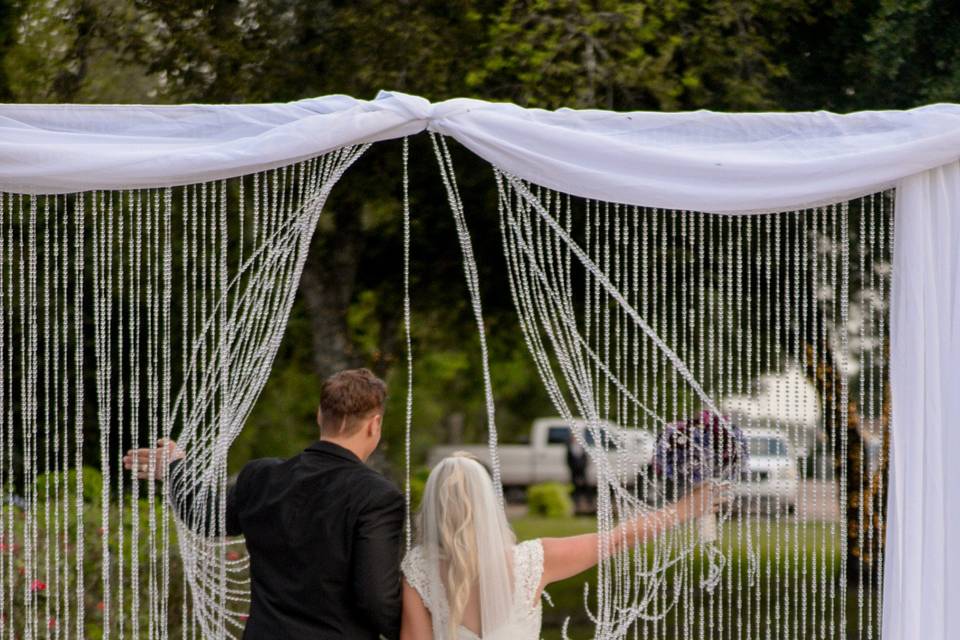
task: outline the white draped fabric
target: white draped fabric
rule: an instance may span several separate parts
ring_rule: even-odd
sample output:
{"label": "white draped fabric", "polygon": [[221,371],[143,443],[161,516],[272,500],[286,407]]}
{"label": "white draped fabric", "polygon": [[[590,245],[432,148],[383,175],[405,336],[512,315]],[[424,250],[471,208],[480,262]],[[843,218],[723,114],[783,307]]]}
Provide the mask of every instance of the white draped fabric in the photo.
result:
{"label": "white draped fabric", "polygon": [[647,206],[714,212],[782,211],[848,199],[893,186],[900,179],[948,163],[960,155],[960,105],[940,104],[902,112],[729,114],[704,111],[684,113],[616,112],[596,110],[540,110],[470,99],[454,99],[435,104],[416,96],[383,92],[373,102],[342,96],[330,96],[285,104],[144,106],[52,105],[0,105],[0,188],[13,193],[61,193],[79,190],[167,186],[237,176],[280,166],[340,147],[400,137],[428,129],[451,136],[495,166],[521,178],[582,197]]}
{"label": "white draped fabric", "polygon": [[8,192],[48,194],[93,190],[129,189],[183,185],[250,174],[287,165],[343,147],[405,136],[424,128],[403,113],[345,96],[330,96],[285,104],[141,106],[103,105],[0,105],[0,189]]}
{"label": "white draped fabric", "polygon": [[254,173],[346,146],[400,137],[428,129],[452,137],[501,170],[534,183],[584,197],[636,205],[713,212],[740,213],[790,210],[845,200],[895,186],[898,192],[891,344],[893,448],[883,630],[885,638],[944,638],[960,625],[960,613],[952,605],[960,599],[960,476],[949,473],[951,457],[960,449],[960,434],[955,425],[960,407],[960,201],[960,106],[943,104],[906,111],[774,114],[664,113],[526,109],[464,98],[433,104],[421,97],[384,92],[371,102],[337,95],[285,104],[148,106],[0,105],[0,190],[15,193],[52,193],[178,185]]}
{"label": "white draped fabric", "polygon": [[955,546],[960,537],[960,481],[952,471],[960,444],[957,418],[960,414],[960,301],[960,163],[955,162],[906,178],[898,184],[891,317],[892,450],[889,489],[883,628],[885,638],[953,638],[960,625],[960,555]]}

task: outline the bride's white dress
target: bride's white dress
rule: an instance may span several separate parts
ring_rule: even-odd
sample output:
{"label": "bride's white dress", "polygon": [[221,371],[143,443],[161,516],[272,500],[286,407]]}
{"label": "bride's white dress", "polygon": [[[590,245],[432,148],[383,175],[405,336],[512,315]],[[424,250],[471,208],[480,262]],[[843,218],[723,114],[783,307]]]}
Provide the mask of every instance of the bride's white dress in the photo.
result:
{"label": "bride's white dress", "polygon": [[[537,595],[543,572],[543,548],[540,540],[530,540],[514,546],[514,596],[509,622],[491,634],[485,635],[482,640],[539,640],[542,622],[542,605]],[[408,583],[417,591],[431,615],[434,628],[443,628],[446,624],[448,609],[444,586],[432,583],[422,549],[418,546],[411,549],[402,562],[401,568]],[[461,626],[459,630],[458,640],[481,640],[475,633]]]}

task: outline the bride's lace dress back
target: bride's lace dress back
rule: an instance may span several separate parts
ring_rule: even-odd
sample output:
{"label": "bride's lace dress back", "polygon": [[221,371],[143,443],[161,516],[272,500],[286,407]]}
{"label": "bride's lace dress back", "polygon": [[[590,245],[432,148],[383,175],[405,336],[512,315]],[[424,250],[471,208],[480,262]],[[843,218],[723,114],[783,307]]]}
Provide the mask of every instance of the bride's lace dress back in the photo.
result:
{"label": "bride's lace dress back", "polygon": [[[543,548],[540,540],[531,540],[516,545],[513,550],[514,556],[514,579],[513,602],[509,623],[490,634],[485,634],[482,640],[539,640],[542,621],[542,607],[538,593],[543,571]],[[401,567],[407,582],[417,591],[431,615],[434,629],[445,629],[449,612],[444,586],[430,579],[430,575],[422,548],[418,546],[413,548],[406,556]],[[475,633],[461,625],[457,640],[481,640]]]}

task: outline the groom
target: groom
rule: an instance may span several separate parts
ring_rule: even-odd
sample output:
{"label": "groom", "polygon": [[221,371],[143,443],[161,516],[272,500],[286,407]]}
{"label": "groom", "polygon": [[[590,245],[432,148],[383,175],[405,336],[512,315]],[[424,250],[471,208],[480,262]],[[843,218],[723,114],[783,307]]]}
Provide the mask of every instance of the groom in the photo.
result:
{"label": "groom", "polygon": [[[398,638],[401,607],[400,551],[404,512],[404,496],[387,479],[363,464],[379,445],[386,394],[386,384],[366,369],[343,370],[327,379],[322,387],[318,417],[321,439],[288,461],[274,458],[253,460],[244,466],[227,496],[227,535],[243,535],[250,558],[252,599],[244,636],[245,640],[318,638],[357,639]],[[132,469],[136,456],[138,470],[147,470],[151,460],[171,459],[170,469],[186,455],[170,441],[160,441],[158,448],[130,451],[124,459],[125,468]],[[189,496],[171,495],[177,513],[185,513]],[[157,478],[166,476],[166,469],[157,471]]]}

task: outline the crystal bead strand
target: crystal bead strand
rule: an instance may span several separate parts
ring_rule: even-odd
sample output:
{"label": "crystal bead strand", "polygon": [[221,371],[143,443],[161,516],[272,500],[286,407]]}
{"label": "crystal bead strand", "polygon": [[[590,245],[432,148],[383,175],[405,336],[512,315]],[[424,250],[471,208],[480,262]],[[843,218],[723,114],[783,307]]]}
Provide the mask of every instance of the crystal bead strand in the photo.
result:
{"label": "crystal bead strand", "polygon": [[[754,341],[760,338],[759,321],[761,296],[760,291],[761,260],[760,245],[754,245],[754,227],[762,218],[751,216],[746,221],[746,239],[747,255],[752,257],[750,276],[747,281],[746,294],[747,321],[746,354],[747,369],[751,380],[759,376],[760,368],[759,356],[761,349],[758,343],[754,352]],[[742,514],[740,519],[745,522],[745,533],[748,552],[748,585],[759,595],[758,586],[749,555],[755,532],[759,525],[753,526],[752,511],[753,507],[752,492],[749,480],[746,485],[747,491],[745,497],[742,493],[737,499]],[[753,640],[754,626],[759,617],[759,600],[755,607],[751,591],[747,589],[746,598],[746,640]],[[745,471],[749,479],[750,471],[748,467]]]}
{"label": "crystal bead strand", "polygon": [[[849,391],[847,378],[848,338],[849,316],[848,310],[849,300],[849,272],[850,268],[849,247],[849,203],[845,202],[840,205],[840,244],[841,248],[840,281],[840,337],[841,343],[839,368],[840,372],[841,392],[840,404],[842,412],[842,458],[846,473],[851,472],[846,468],[849,446],[849,419]],[[847,573],[850,568],[846,566],[848,543],[845,525],[841,537],[841,552],[840,601],[840,635],[842,640],[847,634],[847,613],[845,604],[847,600]],[[848,525],[846,513],[849,498],[846,486],[847,478],[843,476],[841,486],[841,504],[844,511],[844,524]]]}
{"label": "crystal bead strand", "polygon": [[[160,404],[159,400],[161,368],[161,356],[158,352],[160,341],[159,337],[163,291],[159,281],[163,263],[160,253],[161,215],[158,189],[147,189],[145,193],[147,216],[152,230],[150,241],[148,262],[150,266],[146,297],[149,304],[148,313],[147,345],[148,371],[147,383],[148,389],[147,434],[146,444],[154,447],[160,436],[157,420]],[[159,598],[158,587],[158,556],[163,550],[158,538],[157,508],[154,482],[147,482],[146,493],[148,562],[146,583],[147,597],[147,622],[146,635],[149,640],[154,640],[157,634]],[[149,477],[155,476],[157,460],[149,460],[147,472]]]}
{"label": "crystal bead strand", "polygon": [[[802,372],[804,365],[805,336],[809,335],[808,322],[809,304],[815,303],[816,289],[811,270],[807,244],[812,210],[808,209],[803,211],[798,221],[798,246],[799,256],[798,265],[801,281],[798,310],[797,334],[798,338],[796,356],[798,367]],[[810,561],[808,550],[809,543],[807,539],[800,549],[799,565],[800,577],[800,608],[798,638],[811,638],[813,629],[808,630],[808,622],[815,622],[810,619],[812,612],[808,607],[807,592],[810,579],[809,565]],[[801,468],[798,473],[801,486],[798,497],[799,503],[796,513],[799,527],[801,513],[804,519],[804,534],[809,526],[810,517],[807,504],[809,483],[805,469]],[[808,464],[813,452],[803,457],[804,465]],[[801,415],[800,398],[801,394],[797,394],[798,415]],[[808,433],[803,432],[805,447],[809,441]]]}
{"label": "crystal bead strand", "polygon": [[[767,322],[775,327],[773,281],[773,249],[772,245],[776,243],[776,236],[773,230],[774,214],[764,216],[766,241],[765,246],[765,277],[767,281]],[[769,541],[776,531],[772,529],[768,511],[763,505],[762,498],[758,493],[757,505],[765,517],[763,524],[765,537],[768,542],[765,557],[765,591],[770,594],[775,586],[773,579],[770,556]],[[772,610],[775,598],[767,598],[764,617],[765,637],[772,637],[777,633],[771,626],[773,618]],[[773,360],[771,343],[776,341],[765,340],[764,351],[764,365],[766,370],[771,370]],[[768,429],[772,427],[768,416],[764,426]]]}
{"label": "crystal bead strand", "polygon": [[858,539],[859,549],[857,575],[858,579],[857,594],[858,607],[857,614],[858,638],[864,638],[865,624],[869,625],[865,614],[864,571],[866,567],[863,554],[865,548],[869,554],[869,546],[864,546],[865,535],[864,522],[866,516],[865,501],[869,496],[868,470],[865,464],[867,450],[865,422],[870,413],[866,388],[869,384],[868,361],[866,343],[866,327],[870,314],[868,310],[869,298],[866,255],[867,251],[867,218],[873,206],[873,194],[859,200],[859,231],[857,240],[859,293],[858,297],[859,301],[859,354],[857,388],[859,395],[859,428],[862,446],[860,459],[858,463],[861,482],[858,504]]}
{"label": "crystal bead strand", "polygon": [[406,551],[409,552],[412,543],[411,498],[411,449],[413,406],[413,358],[411,334],[410,264],[410,222],[409,177],[409,139],[404,137],[402,143],[402,194],[403,234],[403,317],[406,355],[407,383],[405,410],[404,450],[405,456],[405,535]]}
{"label": "crystal bead strand", "polygon": [[[127,207],[124,207],[121,193],[121,216],[125,214],[131,216],[129,240],[127,246],[129,288],[126,327],[128,337],[127,348],[130,374],[128,383],[129,397],[129,436],[131,446],[139,446],[139,424],[141,415],[142,395],[139,372],[150,365],[143,362],[141,351],[141,303],[143,271],[149,270],[149,258],[144,259],[144,246],[149,247],[148,230],[144,224],[141,191],[127,191]],[[137,548],[140,534],[139,483],[135,478],[139,469],[135,469],[130,484],[129,509],[131,526],[129,541],[130,553],[129,582],[130,586],[129,615],[128,619],[121,594],[119,609],[119,638],[124,638],[124,624],[130,619],[130,636],[136,640],[138,636],[140,611],[139,568],[139,554]],[[121,519],[117,526],[120,537],[120,574],[118,578],[118,592],[126,580],[123,575],[123,538],[125,526],[122,519],[124,510],[120,501]],[[118,432],[120,444],[117,451],[117,468],[122,470],[124,431],[122,409],[118,412],[121,417]],[[118,475],[118,500],[122,501],[124,472],[120,471]],[[119,355],[123,353],[123,342],[118,342],[117,350]],[[122,389],[117,396],[122,398]]]}
{"label": "crystal bead strand", "polygon": [[58,473],[55,477],[55,498],[58,511],[56,536],[58,544],[57,567],[59,578],[56,637],[68,637],[71,625],[70,576],[69,511],[70,441],[68,428],[71,409],[69,386],[69,284],[70,280],[69,243],[69,205],[67,195],[56,197],[55,217],[56,221],[58,256],[56,273],[59,280],[58,309],[57,317],[58,337],[57,360],[53,365],[60,381],[55,395],[59,400],[56,439],[58,443],[56,452]]}
{"label": "crystal bead strand", "polygon": [[[800,326],[802,319],[801,307],[803,296],[803,271],[801,267],[801,238],[803,234],[804,212],[796,210],[788,214],[791,232],[790,237],[790,245],[793,249],[790,271],[793,283],[791,289],[793,300],[792,308],[788,316],[792,326],[790,346],[788,356],[788,369],[798,368],[801,358],[801,339]],[[800,543],[801,524],[799,518],[799,503],[802,498],[802,476],[799,467],[796,480],[798,486],[792,503],[788,503],[788,508],[793,507],[793,518],[788,510],[787,522],[793,542],[790,566],[792,570],[791,591],[794,597],[794,608],[788,610],[795,614],[791,617],[793,637],[802,640],[800,633],[800,624],[805,612],[801,604],[805,594],[801,576],[803,564]],[[805,442],[805,434],[797,416],[801,416],[800,395],[795,389],[791,389],[794,419],[790,422],[790,431],[787,439],[789,450],[794,451],[797,443]],[[795,452],[791,457],[796,459]]]}
{"label": "crystal bead strand", "polygon": [[[859,373],[861,430],[865,433],[864,424],[868,419],[873,425],[880,425],[879,415],[875,410],[877,398],[874,393],[876,360],[876,345],[883,345],[882,338],[877,338],[874,314],[881,301],[873,298],[878,292],[876,284],[876,206],[883,197],[883,192],[867,196],[861,203],[860,214],[860,288],[859,292],[861,340],[861,358]],[[873,472],[871,468],[869,449],[865,441],[864,445],[863,484],[863,498],[860,504],[860,525],[867,523],[866,530],[861,536],[861,549],[865,548],[868,559],[866,576],[862,571],[860,577],[860,591],[864,593],[861,602],[865,629],[860,629],[860,637],[873,638],[873,604],[870,574],[876,561],[872,524],[873,520],[872,507]],[[863,547],[864,537],[867,543]]]}
{"label": "crystal bead strand", "polygon": [[[734,297],[734,289],[737,282],[735,277],[736,259],[736,248],[732,215],[723,215],[720,219],[722,224],[724,239],[722,244],[726,277],[724,294],[721,298],[726,318],[723,346],[721,350],[723,354],[723,380],[719,393],[720,397],[729,397],[734,391],[734,376],[733,363],[738,352],[734,352],[734,320],[737,313],[739,300]],[[716,591],[709,597],[710,601],[716,603],[716,616],[719,622],[721,640],[723,640],[727,627],[724,612],[732,612],[732,586],[733,571],[726,571],[727,583],[720,576]],[[732,550],[724,539],[724,513],[716,515],[718,540],[714,544],[726,551],[727,556],[731,558]]]}
{"label": "crystal bead strand", "polygon": [[[172,440],[173,434],[170,397],[172,382],[171,334],[173,321],[171,313],[173,286],[173,244],[172,240],[173,216],[173,190],[168,186],[163,192],[163,214],[161,218],[164,230],[163,255],[163,290],[162,317],[164,317],[161,348],[162,356],[161,410],[161,437]],[[161,601],[158,625],[158,637],[162,640],[169,638],[169,609],[171,578],[170,512],[168,502],[163,494],[159,495],[161,531],[161,545],[163,562],[161,570]],[[168,462],[165,453],[162,463],[165,467]]]}
{"label": "crystal bead strand", "polygon": [[[181,367],[184,377],[189,368],[189,354],[193,350],[188,346],[193,344],[192,325],[192,299],[190,295],[190,257],[192,234],[190,185],[182,187],[181,220],[182,226],[181,235],[182,239],[181,250],[182,282],[181,331],[182,356]],[[188,621],[188,615],[189,605],[187,595],[189,588],[188,583],[187,568],[185,565],[181,577],[181,630],[183,637],[187,639],[190,628]],[[185,378],[182,383],[185,389],[192,392],[192,381]],[[171,412],[167,412],[171,425],[175,419]],[[256,202],[257,194],[256,190],[254,196]]]}
{"label": "crystal bead strand", "polygon": [[[12,243],[7,242],[7,232],[12,226],[12,221],[7,221],[7,211],[12,195],[0,191],[0,303],[0,366],[4,372],[0,384],[0,481],[6,482],[6,474],[11,465],[5,455],[9,436],[7,431],[12,425],[7,413],[8,399],[12,406],[12,399],[8,395],[7,386],[12,378],[12,368],[4,356],[9,356],[11,340],[7,337],[8,324],[7,315],[12,307],[7,296],[7,281],[12,281],[12,275],[6,271],[13,266]],[[0,555],[0,640],[6,639],[13,606],[8,608],[7,599],[12,587],[12,572],[7,572],[7,565]],[[0,509],[0,542],[8,548],[13,538],[13,530],[7,526],[6,515],[12,507],[5,504]]]}
{"label": "crystal bead strand", "polygon": [[74,256],[72,261],[74,272],[73,326],[74,344],[73,372],[74,388],[74,436],[75,458],[74,477],[75,497],[75,542],[76,608],[75,629],[76,637],[82,637],[85,621],[84,595],[85,597],[84,552],[85,538],[83,528],[84,514],[83,481],[84,416],[83,387],[84,349],[83,315],[82,311],[84,301],[83,290],[85,255],[84,254],[86,213],[85,209],[86,195],[80,193],[74,195]]}
{"label": "crystal bead strand", "polygon": [[[102,469],[109,470],[109,437],[112,420],[111,392],[112,382],[112,358],[111,341],[113,322],[111,301],[113,277],[113,247],[115,230],[112,199],[104,192],[97,190],[94,194],[95,208],[93,214],[96,226],[96,242],[99,259],[98,272],[94,274],[97,298],[94,304],[98,311],[95,328],[97,335],[97,360],[98,384],[97,388],[100,431],[100,456]],[[112,555],[110,545],[110,498],[112,491],[109,472],[103,471],[101,482],[101,550],[103,561],[101,574],[102,590],[104,640],[110,638],[113,603],[112,598]]]}
{"label": "crystal bead strand", "polygon": [[[772,370],[777,374],[782,374],[783,370],[781,347],[781,326],[783,322],[782,300],[786,297],[781,289],[780,274],[783,270],[783,259],[781,251],[782,240],[781,233],[781,214],[771,214],[773,250],[772,263],[772,274],[773,294],[771,300],[771,318],[774,329]],[[782,539],[781,504],[779,495],[775,494],[772,500],[773,530],[774,547],[771,592],[780,596],[774,598],[773,613],[773,632],[778,636],[786,632],[782,626],[785,616],[783,591],[779,586],[783,584],[781,576]],[[782,433],[784,425],[779,421],[779,416],[775,416],[772,423],[767,426]],[[776,378],[774,392],[779,395],[780,380]],[[775,478],[772,483],[778,483]]]}
{"label": "crystal bead strand", "polygon": [[889,361],[889,335],[885,321],[890,308],[888,282],[887,278],[891,276],[892,257],[888,251],[886,240],[892,228],[895,191],[886,191],[877,195],[877,206],[871,227],[876,233],[870,238],[875,249],[871,271],[876,277],[877,302],[874,323],[877,340],[872,365],[875,388],[875,413],[880,429],[881,438],[876,472],[876,491],[880,497],[875,504],[880,506],[872,516],[870,530],[874,537],[871,547],[875,554],[875,568],[868,593],[873,594],[874,636],[882,638],[882,580],[885,551],[885,530],[883,522],[886,513],[887,475],[890,435],[889,392],[889,380],[887,368]]}
{"label": "crystal bead strand", "polygon": [[[42,281],[44,326],[43,331],[43,386],[45,398],[43,410],[43,476],[44,480],[43,517],[44,526],[43,555],[43,581],[55,600],[59,590],[59,582],[51,571],[51,554],[55,554],[51,526],[51,476],[54,471],[51,459],[51,449],[54,441],[51,429],[51,422],[55,423],[54,407],[56,403],[55,392],[52,388],[51,375],[51,362],[56,356],[52,353],[51,324],[51,277],[57,281],[57,271],[50,266],[51,248],[50,238],[52,223],[49,196],[39,196],[43,203],[43,212],[42,217],[44,230],[43,247],[43,277]],[[48,597],[44,599],[44,620],[47,624],[48,634],[57,633],[56,620],[51,614],[52,598]]]}
{"label": "crystal bead strand", "polygon": [[[820,332],[823,326],[820,320],[822,315],[821,304],[817,293],[824,284],[828,265],[821,265],[820,255],[824,237],[821,229],[826,223],[825,209],[818,207],[815,211],[815,221],[813,239],[813,278],[815,295],[811,302],[813,306],[811,314],[814,325],[812,329],[813,340],[811,362],[808,366],[815,367],[819,357]],[[821,530],[819,549],[819,579],[814,581],[814,597],[819,592],[820,599],[819,606],[813,606],[814,615],[820,613],[819,637],[822,639],[826,637],[828,622],[826,605],[827,601],[827,571],[826,567],[827,551],[827,535],[828,527],[824,526]],[[830,453],[830,440],[826,438],[820,459],[819,480],[825,484],[827,479],[826,474],[827,457]],[[822,406],[819,427],[826,435],[826,409]],[[818,396],[822,393],[820,380],[815,380]],[[819,495],[814,504],[815,509],[824,499]],[[821,505],[821,509],[827,506]]]}
{"label": "crystal bead strand", "polygon": [[27,346],[24,381],[27,392],[24,399],[24,434],[26,442],[24,448],[25,467],[24,471],[27,506],[26,525],[28,529],[25,564],[25,574],[30,580],[30,615],[25,632],[28,637],[36,637],[41,633],[39,621],[40,611],[40,589],[33,587],[38,579],[40,564],[39,558],[38,503],[37,481],[38,473],[39,394],[38,390],[39,374],[38,370],[39,336],[39,304],[37,259],[38,249],[37,235],[38,217],[37,196],[30,195],[28,199],[29,204],[27,276],[26,337],[24,342]]}
{"label": "crystal bead strand", "polygon": [[497,431],[495,417],[495,408],[489,368],[488,353],[483,320],[478,278],[476,265],[464,216],[463,206],[456,185],[452,160],[443,137],[430,133],[437,160],[453,214],[464,261],[465,274],[479,336],[488,426],[488,446],[491,462],[493,480],[498,499],[502,506],[504,501],[497,445]]}
{"label": "crystal bead strand", "polygon": [[[831,296],[829,300],[830,321],[836,322],[836,306],[838,275],[838,259],[836,254],[838,249],[837,234],[839,227],[837,220],[837,209],[834,204],[827,207],[826,225],[829,242],[829,253],[824,275],[830,288]],[[836,591],[833,574],[826,585],[828,602],[828,619],[829,637],[836,638]],[[843,476],[842,469],[833,464],[833,480],[838,486],[838,518],[845,524],[844,497],[842,488]],[[837,536],[842,534],[842,526],[838,529],[836,521],[831,520],[829,540],[830,544],[829,553],[832,565],[837,553]],[[828,412],[827,418],[829,427],[834,432],[842,427],[836,423],[835,412],[830,411],[831,407],[825,406],[824,410]],[[826,347],[829,336],[825,318],[821,328],[820,342]],[[834,460],[843,452],[836,452],[835,437],[831,437],[831,454]],[[836,566],[831,566],[831,575],[837,570]],[[840,556],[841,567],[845,560]],[[828,381],[824,380],[820,383],[826,385]],[[825,352],[821,357],[826,358]]]}
{"label": "crystal bead strand", "polygon": [[[791,367],[792,347],[794,339],[793,333],[790,329],[794,308],[792,302],[794,293],[797,289],[796,273],[791,260],[793,253],[789,248],[793,246],[792,237],[792,224],[793,212],[784,212],[777,215],[782,219],[783,226],[781,268],[784,274],[783,303],[783,323],[784,331],[782,348],[783,352],[782,371],[783,376],[788,375]],[[793,535],[794,531],[791,525],[791,519],[787,510],[788,504],[785,498],[778,506],[777,512],[780,517],[783,531],[783,587],[783,633],[785,638],[789,639],[792,626],[793,556],[791,556]],[[781,426],[781,431],[790,443],[792,436],[792,425],[786,421],[787,416],[783,415],[785,421]],[[789,397],[791,391],[785,379],[781,384],[784,397]],[[781,478],[779,482],[785,495],[786,481]]]}

